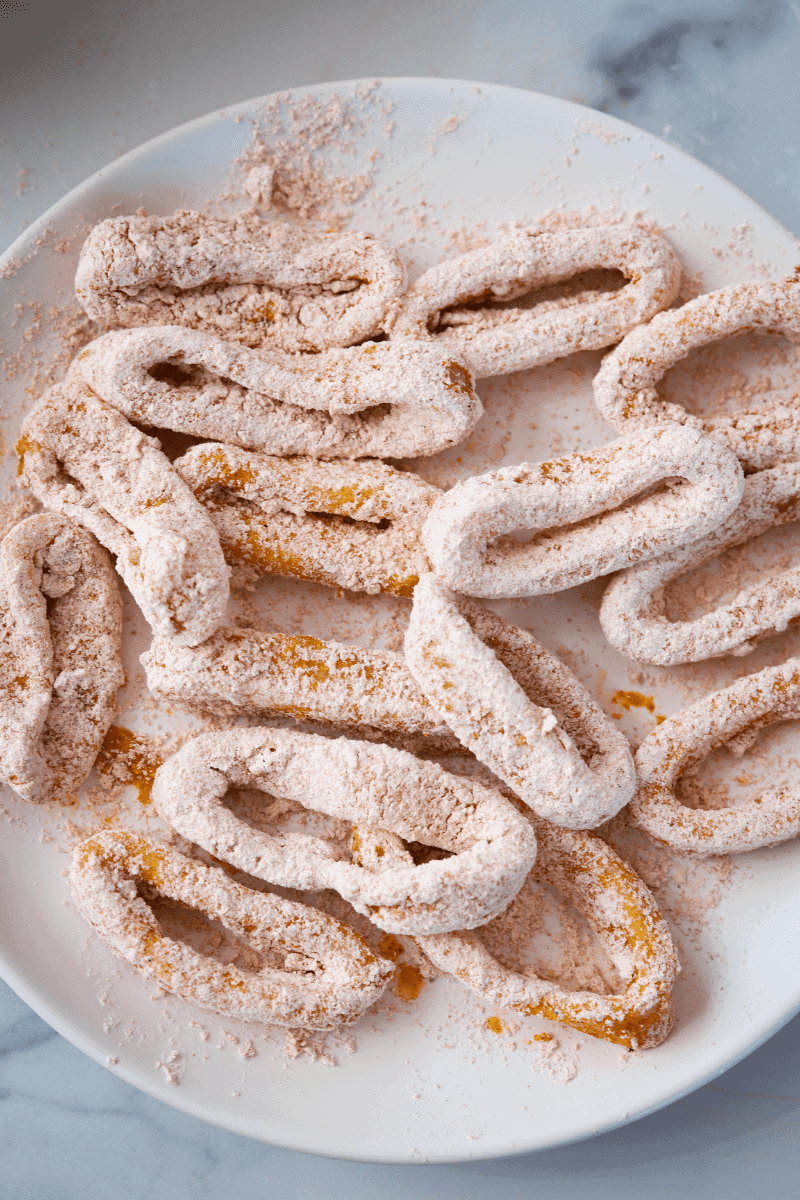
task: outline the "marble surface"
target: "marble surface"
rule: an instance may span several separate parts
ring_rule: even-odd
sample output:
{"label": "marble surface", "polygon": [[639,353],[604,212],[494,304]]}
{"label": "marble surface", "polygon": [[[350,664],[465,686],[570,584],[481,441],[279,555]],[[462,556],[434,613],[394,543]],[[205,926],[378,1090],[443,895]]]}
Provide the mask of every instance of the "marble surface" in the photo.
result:
{"label": "marble surface", "polygon": [[[0,3],[0,246],[6,247],[27,223],[103,163],[177,123],[245,97],[304,83],[357,76],[438,75],[506,83],[578,100],[670,139],[727,176],[800,234],[800,138],[797,132],[800,5],[769,0],[707,0],[703,5],[667,0],[654,4],[536,0],[328,0],[324,7],[307,0],[231,0],[225,7],[205,0],[150,0],[128,3]],[[27,1198],[185,1198],[239,1195],[320,1198],[427,1195],[464,1200],[488,1194],[508,1200],[539,1194],[554,1198],[672,1196],[678,1188],[733,1200],[759,1192],[794,1195],[800,1158],[800,1017],[721,1079],[659,1113],[597,1140],[538,1155],[464,1166],[396,1168],[320,1160],[256,1144],[178,1113],[124,1084],[67,1044],[0,983],[0,1194]]]}

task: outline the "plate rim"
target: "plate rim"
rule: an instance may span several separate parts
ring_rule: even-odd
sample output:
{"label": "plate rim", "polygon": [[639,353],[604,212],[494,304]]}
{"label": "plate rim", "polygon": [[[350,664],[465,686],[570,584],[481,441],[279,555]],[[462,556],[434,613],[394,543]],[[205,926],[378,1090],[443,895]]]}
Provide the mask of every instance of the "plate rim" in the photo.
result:
{"label": "plate rim", "polygon": [[605,1126],[570,1133],[561,1138],[549,1139],[548,1144],[483,1153],[476,1148],[475,1153],[465,1156],[446,1153],[421,1159],[376,1153],[367,1157],[344,1152],[339,1153],[310,1148],[300,1142],[274,1141],[242,1128],[221,1113],[210,1115],[198,1104],[180,1095],[177,1089],[174,1096],[165,1097],[162,1089],[119,1064],[109,1064],[107,1052],[99,1050],[71,1021],[56,1010],[8,963],[0,948],[0,976],[18,996],[65,1039],[99,1065],[132,1086],[157,1100],[209,1124],[266,1145],[339,1161],[360,1162],[388,1165],[442,1165],[495,1160],[544,1153],[597,1138],[657,1113],[710,1083],[737,1065],[767,1042],[800,1012],[800,984],[796,990],[794,997],[767,1031],[763,1031],[722,1065],[711,1068],[700,1077],[652,1104],[621,1119],[611,1121]]}
{"label": "plate rim", "polygon": [[[139,1076],[137,1071],[107,1061],[108,1055],[33,986],[8,958],[0,945],[0,976],[26,1004],[71,1044],[107,1070],[157,1100],[208,1123],[261,1143],[325,1158],[390,1165],[449,1164],[485,1161],[542,1153],[601,1136],[656,1113],[710,1083],[748,1057],[771,1038],[800,1011],[800,983],[767,1029],[762,1029],[730,1055],[684,1085],[673,1089],[656,1101],[631,1113],[560,1137],[549,1137],[546,1144],[483,1151],[477,1146],[464,1147],[461,1154],[447,1152],[422,1159],[405,1156],[340,1152],[316,1149],[300,1141],[276,1140],[243,1128],[222,1112],[209,1114],[201,1105],[176,1091],[167,1097],[159,1086]],[[736,184],[683,149],[623,119],[578,102],[516,86],[451,77],[385,76],[335,80],[301,85],[231,103],[176,125],[128,150],[79,182],[26,227],[0,256],[0,269],[26,264],[23,256],[36,249],[36,239],[59,220],[60,214],[108,176],[189,133],[248,112],[276,96],[324,93],[376,82],[383,87],[418,87],[425,90],[446,91],[454,87],[478,88],[490,101],[494,95],[533,99],[563,113],[588,114],[624,136],[644,137],[720,181],[796,242],[800,253],[800,237]]]}
{"label": "plate rim", "polygon": [[579,113],[593,114],[625,131],[645,136],[706,171],[737,192],[750,204],[755,205],[766,218],[781,228],[800,245],[800,237],[743,189],[714,168],[665,139],[625,120],[580,103],[521,87],[452,77],[402,76],[364,77],[301,85],[253,97],[218,108],[170,128],[125,152],[94,172],[72,188],[26,227],[0,256],[0,270],[19,255],[20,251],[29,249],[27,242],[42,232],[58,213],[106,173],[133,162],[136,158],[189,132],[218,120],[226,120],[238,110],[248,109],[285,93],[297,94],[351,87],[376,82],[381,86],[404,85],[438,85],[442,88],[457,86],[467,86],[491,92],[533,97],[559,108],[565,107]]}

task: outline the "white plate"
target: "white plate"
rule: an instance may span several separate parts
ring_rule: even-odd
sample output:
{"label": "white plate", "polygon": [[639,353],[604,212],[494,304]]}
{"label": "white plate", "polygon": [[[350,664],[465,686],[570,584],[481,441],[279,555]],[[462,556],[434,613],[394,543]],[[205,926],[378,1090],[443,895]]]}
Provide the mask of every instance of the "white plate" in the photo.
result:
{"label": "white plate", "polygon": [[[578,1061],[578,1076],[564,1085],[543,1070],[534,1020],[496,1036],[485,1028],[491,1014],[451,979],[426,985],[416,1005],[390,1004],[356,1026],[357,1053],[337,1052],[338,1066],[284,1058],[279,1036],[256,1032],[257,1057],[243,1061],[224,1029],[241,1039],[254,1033],[234,1023],[198,1016],[210,1039],[188,1024],[195,1014],[175,998],[150,999],[154,988],[112,957],[87,930],[68,900],[62,816],[3,797],[0,970],[11,986],[60,1033],[129,1082],[198,1117],[271,1143],[333,1156],[390,1162],[474,1159],[549,1147],[597,1134],[653,1111],[713,1078],[766,1039],[800,1008],[800,953],[796,931],[800,846],[791,844],[743,857],[734,863],[735,886],[722,886],[717,908],[690,910],[676,930],[684,965],[675,1030],[663,1047],[638,1056],[554,1027],[564,1057]],[[446,230],[485,222],[490,237],[497,222],[530,220],[550,207],[640,210],[663,226],[704,290],[762,273],[776,278],[795,265],[796,240],[756,204],[708,168],[629,125],[567,102],[510,88],[435,80],[393,80],[363,98],[350,83],[296,91],[325,99],[338,92],[360,114],[351,151],[340,156],[343,173],[367,168],[373,150],[374,185],[354,207],[353,225],[384,233],[417,256],[414,271],[438,259]],[[46,364],[59,324],[42,317],[42,332],[26,338],[36,306],[67,305],[77,253],[86,226],[113,211],[166,212],[211,201],[230,185],[232,160],[244,150],[264,101],[251,101],[189,123],[120,158],[61,201],[18,241],[4,261],[22,263],[0,286],[5,352],[19,355],[23,373],[4,384],[6,448],[11,448],[21,412],[36,392],[35,358]],[[481,384],[488,415],[468,446],[418,468],[441,483],[498,463],[540,458],[557,450],[558,434],[565,452],[613,437],[593,410],[589,383],[601,356],[587,353],[540,370]],[[686,695],[698,695],[798,650],[797,634],[767,641],[751,658],[676,672],[653,672],[645,682],[602,641],[596,615],[601,586],[593,584],[564,595],[504,606],[518,623],[530,626],[551,649],[568,646],[575,670],[633,737],[642,738],[655,719],[645,708],[625,712],[611,701],[617,688],[653,692],[660,712],[674,711]],[[273,627],[356,637],[371,605],[282,581],[258,593]],[[694,891],[708,896],[721,872],[713,867],[694,873]],[[777,755],[796,746],[796,733],[788,727],[769,741]],[[128,604],[127,633],[143,646],[142,620]],[[397,211],[396,197],[417,212],[426,200],[428,221],[417,227],[412,210]],[[129,706],[122,719],[141,728],[152,716]],[[130,650],[128,703],[135,694],[136,661]],[[403,609],[400,601],[373,605],[388,618]],[[665,898],[686,886],[682,876],[664,884]],[[174,1085],[162,1066],[174,1050]]]}

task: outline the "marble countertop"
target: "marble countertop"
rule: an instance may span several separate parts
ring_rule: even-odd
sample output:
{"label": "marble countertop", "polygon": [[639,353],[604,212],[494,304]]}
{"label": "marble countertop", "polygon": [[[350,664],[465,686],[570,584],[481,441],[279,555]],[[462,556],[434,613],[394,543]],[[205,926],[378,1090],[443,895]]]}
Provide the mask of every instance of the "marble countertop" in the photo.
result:
{"label": "marble countertop", "polygon": [[[662,0],[657,4],[536,0],[331,0],[323,7],[306,0],[233,0],[225,7],[206,0],[137,0],[128,4],[33,0],[0,4],[0,248],[74,185],[118,155],[180,122],[243,98],[315,81],[384,75],[449,76],[517,85],[583,102],[663,136],[720,171],[800,235],[800,137],[798,133],[800,5],[772,0]],[[800,1017],[719,1079],[659,1113],[599,1139],[537,1155],[462,1166],[387,1167],[322,1160],[264,1146],[204,1124],[141,1094],[80,1054],[0,983],[0,1194],[29,1198],[171,1200],[244,1194],[328,1199],[430,1195],[463,1200],[488,1194],[507,1200],[542,1194],[549,1198],[672,1197],[678,1188],[733,1200],[755,1192],[793,1195],[800,1162]]]}

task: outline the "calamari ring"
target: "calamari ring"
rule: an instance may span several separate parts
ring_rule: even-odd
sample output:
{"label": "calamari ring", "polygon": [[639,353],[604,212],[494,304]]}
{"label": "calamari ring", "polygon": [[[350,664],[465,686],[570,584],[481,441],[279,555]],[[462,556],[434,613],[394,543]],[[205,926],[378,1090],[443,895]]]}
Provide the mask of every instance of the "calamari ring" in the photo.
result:
{"label": "calamari ring", "polygon": [[[233,881],[222,871],[126,831],[104,831],[90,837],[74,850],[71,874],[72,895],[80,912],[114,953],[179,997],[208,1011],[252,1021],[322,1030],[354,1022],[381,994],[394,972],[393,964],[375,956],[365,941],[352,929],[316,909],[269,893],[253,891]],[[247,940],[256,949],[302,956],[299,970],[266,966],[249,974],[235,965],[218,962],[163,934],[152,908],[136,891],[142,885],[199,910]]]}
{"label": "calamari ring", "polygon": [[[437,573],[457,592],[484,598],[532,596],[557,592],[656,556],[704,535],[727,517],[739,503],[743,487],[743,472],[734,454],[697,429],[670,423],[620,438],[597,449],[538,464],[522,463],[461,481],[437,501],[423,529],[422,539]],[[681,482],[670,482],[656,493],[636,498],[636,494],[652,485],[678,476]],[[507,535],[529,530],[537,536],[522,543]]]}
{"label": "calamari ring", "polygon": [[742,754],[753,742],[759,731],[770,724],[800,717],[800,658],[791,658],[782,664],[739,679],[732,686],[710,695],[663,722],[647,736],[635,755],[640,786],[628,809],[630,820],[656,841],[676,849],[702,855],[740,853],[794,838],[800,831],[800,791],[796,788],[769,789],[745,804],[732,808],[709,810],[688,808],[675,797],[674,786],[681,773],[707,756],[715,747],[725,744],[735,753]]}
{"label": "calamari ring", "polygon": [[91,343],[74,359],[67,377],[85,382],[104,400],[136,422],[224,442],[265,453],[284,455],[308,454],[318,458],[355,458],[367,456],[414,457],[434,454],[460,442],[474,427],[484,411],[465,366],[436,346],[421,342],[369,343],[346,349],[331,349],[317,355],[273,358],[202,332],[170,326],[110,332]]}
{"label": "calamari ring", "polygon": [[758,330],[781,333],[794,342],[800,341],[800,279],[793,275],[780,282],[737,284],[696,298],[678,309],[656,315],[649,325],[633,329],[605,359],[593,383],[595,400],[603,416],[618,430],[645,427],[668,419],[700,428],[736,453],[746,470],[759,470],[800,457],[800,415],[796,407],[777,406],[767,411],[740,412],[707,419],[689,415],[681,405],[662,402],[655,387],[669,368],[688,355],[691,350],[737,333]]}
{"label": "calamari ring", "polygon": [[[390,327],[392,336],[434,337],[436,343],[464,361],[477,379],[546,364],[577,351],[602,348],[620,340],[626,332],[673,303],[680,285],[681,266],[669,243],[660,235],[616,226],[550,232],[532,228],[501,239],[492,246],[478,249],[426,271],[401,299]],[[571,302],[544,302],[532,308],[507,304],[500,308],[475,307],[481,301],[509,302],[534,290],[595,268],[618,269],[629,282],[617,293],[583,292]]]}
{"label": "calamari ring", "polygon": [[223,714],[274,714],[359,730],[371,729],[419,739],[437,747],[454,749],[459,743],[420,690],[400,654],[321,640],[312,636],[284,634],[222,627],[199,647],[187,648],[165,638],[155,638],[140,660],[145,669],[148,689],[163,699],[195,709]]}
{"label": "calamari ring", "polygon": [[606,821],[628,803],[636,788],[636,773],[626,735],[617,731],[569,669],[541,646],[531,634],[508,623],[494,613],[451,593],[434,575],[426,575],[417,586],[404,648],[408,667],[427,698],[466,747],[498,776],[535,812],[553,822],[573,828],[588,828]]}
{"label": "calamari ring", "polygon": [[669,931],[649,890],[626,862],[600,838],[588,832],[568,830],[535,819],[539,851],[532,876],[555,887],[586,916],[624,984],[623,992],[606,996],[589,991],[567,991],[544,979],[507,969],[485,948],[479,930],[418,938],[419,944],[436,966],[462,980],[477,996],[499,1007],[568,1024],[582,1033],[633,1049],[650,1049],[665,1040],[675,1019],[671,991],[680,968]]}
{"label": "calamari ring", "polygon": [[440,490],[411,473],[399,471],[378,460],[322,463],[312,458],[282,458],[257,454],[230,446],[211,443],[194,447],[173,463],[174,469],[204,506],[216,528],[227,563],[257,577],[265,573],[290,576],[370,594],[385,592],[410,598],[420,575],[431,567],[421,541],[421,529]]}
{"label": "calamari ring", "polygon": [[319,351],[360,342],[380,332],[388,309],[403,291],[404,269],[396,249],[372,235],[363,232],[309,233],[283,222],[265,224],[250,212],[225,219],[181,209],[172,216],[121,216],[100,221],[91,231],[82,248],[75,280],[76,296],[90,317],[107,325],[127,327],[147,325],[182,325],[206,330],[228,340],[290,353]]}
{"label": "calamari ring", "polygon": [[[279,885],[304,889],[334,888],[360,912],[388,932],[403,933],[441,932],[480,924],[501,912],[520,887],[535,857],[535,837],[529,824],[497,790],[447,773],[440,766],[389,746],[276,729],[236,728],[227,732],[202,735],[188,743],[158,770],[151,794],[156,810],[177,831],[221,859],[254,876]],[[328,841],[300,834],[268,835],[240,821],[221,801],[231,785],[259,789],[341,819],[381,828],[450,852],[452,857],[375,876],[351,862],[341,861]]]}
{"label": "calamari ring", "polygon": [[30,517],[14,527],[0,544],[0,777],[26,800],[43,801],[55,796],[71,800],[91,769],[116,710],[116,691],[125,682],[121,656],[122,612],[118,586],[110,558],[86,530],[62,515],[47,513]]}
{"label": "calamari ring", "polygon": [[51,387],[24,421],[17,449],[20,459],[19,482],[49,508],[66,514],[90,530],[117,558],[117,568],[154,632],[192,646],[204,640],[218,627],[228,599],[229,574],[214,526],[204,509],[158,449],[158,443],[135,428],[121,414],[98,399],[85,385],[70,384]]}
{"label": "calamari ring", "polygon": [[782,632],[800,616],[800,570],[796,567],[775,573],[770,579],[744,587],[733,600],[692,621],[669,621],[665,614],[665,586],[683,574],[708,562],[725,550],[744,543],[774,527],[800,519],[800,464],[786,464],[746,476],[741,504],[723,523],[701,540],[623,572],[609,583],[600,606],[600,622],[607,640],[616,649],[638,661],[663,665],[700,661],[725,654],[744,655],[753,650],[755,640],[772,633]]}

